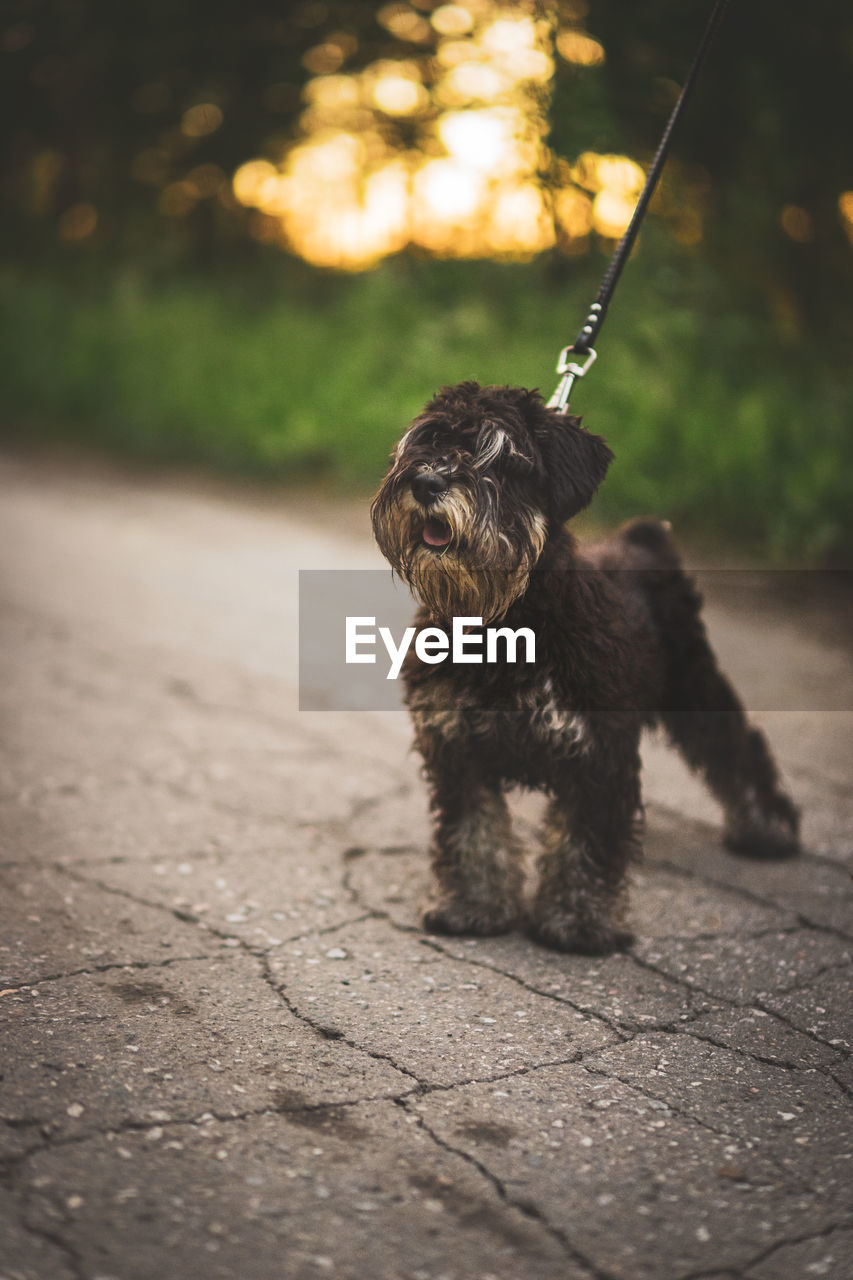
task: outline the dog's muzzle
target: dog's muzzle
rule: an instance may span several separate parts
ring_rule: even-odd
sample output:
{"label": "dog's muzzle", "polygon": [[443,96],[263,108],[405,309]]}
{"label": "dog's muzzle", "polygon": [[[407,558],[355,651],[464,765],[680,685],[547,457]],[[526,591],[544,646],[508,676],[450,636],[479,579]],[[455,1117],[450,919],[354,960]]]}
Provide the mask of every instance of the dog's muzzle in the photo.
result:
{"label": "dog's muzzle", "polygon": [[445,478],[437,472],[431,469],[427,469],[417,474],[411,481],[411,490],[416,500],[424,506],[428,507],[447,491],[448,486]]}
{"label": "dog's muzzle", "polygon": [[415,500],[424,510],[424,518],[421,537],[424,546],[435,552],[445,551],[452,540],[452,530],[446,519],[437,512],[430,514],[430,510],[448,491],[448,480],[439,472],[429,467],[417,473],[410,481],[411,493]]}

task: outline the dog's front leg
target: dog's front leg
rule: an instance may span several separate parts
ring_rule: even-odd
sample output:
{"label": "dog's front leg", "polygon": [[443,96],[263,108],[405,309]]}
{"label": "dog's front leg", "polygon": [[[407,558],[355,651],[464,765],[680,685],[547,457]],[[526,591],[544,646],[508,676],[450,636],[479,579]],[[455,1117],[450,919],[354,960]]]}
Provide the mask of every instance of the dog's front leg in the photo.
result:
{"label": "dog's front leg", "polygon": [[435,824],[432,865],[437,887],[437,900],[424,913],[424,925],[429,931],[441,933],[487,935],[508,931],[520,916],[523,879],[520,849],[512,832],[510,816],[502,790],[473,774],[462,758],[456,757],[428,767]]}
{"label": "dog's front leg", "polygon": [[530,914],[530,932],[540,943],[560,950],[602,955],[628,946],[633,937],[623,922],[627,905],[627,868],[638,854],[638,815],[640,807],[639,760],[635,752],[633,758],[623,758],[609,776],[601,768],[601,763],[577,769],[555,789],[546,817],[543,839],[544,851],[538,862],[540,878]]}

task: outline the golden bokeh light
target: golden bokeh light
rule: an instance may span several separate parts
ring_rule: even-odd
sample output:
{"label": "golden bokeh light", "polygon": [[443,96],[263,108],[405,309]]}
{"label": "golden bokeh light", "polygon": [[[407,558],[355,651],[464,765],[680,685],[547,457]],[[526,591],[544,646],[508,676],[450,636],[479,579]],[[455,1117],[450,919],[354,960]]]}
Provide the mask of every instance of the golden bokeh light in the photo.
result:
{"label": "golden bokeh light", "polygon": [[302,59],[302,63],[306,69],[317,75],[329,74],[338,70],[345,60],[345,51],[339,44],[330,41],[314,47],[306,52]]}
{"label": "golden bokeh light", "polygon": [[427,42],[431,37],[430,23],[407,4],[394,3],[383,6],[377,14],[377,21],[399,39],[414,43]]}
{"label": "golden bokeh light", "polygon": [[361,97],[358,83],[351,76],[335,75],[326,75],[315,78],[307,85],[304,94],[305,99],[321,109],[325,108],[334,111],[349,107],[354,107],[359,104]]}
{"label": "golden bokeh light", "polygon": [[415,114],[419,110],[424,109],[428,102],[428,96],[423,87],[410,80],[400,76],[386,76],[376,82],[373,91],[373,101],[385,113],[391,115],[406,116]]}
{"label": "golden bokeh light", "polygon": [[[275,241],[317,265],[358,271],[410,245],[443,257],[531,257],[557,244],[568,253],[583,251],[593,232],[609,239],[622,234],[644,177],[641,167],[627,157],[586,152],[573,166],[556,158],[547,145],[547,112],[556,54],[579,66],[597,66],[605,57],[601,44],[576,29],[558,30],[552,13],[535,0],[510,5],[490,0],[435,5],[390,3],[377,10],[377,22],[395,37],[416,46],[406,58],[382,58],[350,73],[343,66],[351,51],[336,34],[313,47],[302,61],[314,76],[306,85],[298,135],[279,160],[252,158],[235,171],[232,187],[237,202],[255,211],[250,227],[259,238]],[[176,192],[170,198],[177,208],[181,202]]]}
{"label": "golden bokeh light", "polygon": [[430,216],[430,221],[436,224],[433,234],[441,240],[445,237],[440,223],[453,223],[459,219],[467,219],[476,214],[484,199],[486,184],[483,176],[451,159],[437,159],[426,163],[417,170],[414,186],[415,201],[422,212],[426,210]]}
{"label": "golden bokeh light", "polygon": [[404,117],[413,115],[425,109],[429,103],[429,97],[422,83],[420,70],[416,62],[410,60],[402,61],[382,60],[369,66],[362,75],[362,92],[359,97],[366,97],[371,104],[387,115]]}
{"label": "golden bokeh light", "polygon": [[845,232],[853,245],[853,191],[845,191],[839,196],[838,203],[839,212],[841,216]]}
{"label": "golden bokeh light", "polygon": [[263,159],[257,159],[248,162],[240,167],[234,175],[233,182],[234,194],[239,202],[247,206],[258,206],[263,201],[262,193],[268,181],[276,181],[278,174],[278,169],[270,162]]}
{"label": "golden bokeh light", "polygon": [[592,223],[595,230],[602,236],[616,239],[624,233],[630,221],[636,201],[622,191],[605,187],[597,193],[592,203]]}
{"label": "golden bokeh light", "polygon": [[808,211],[799,206],[793,205],[787,205],[781,210],[780,221],[783,229],[790,239],[803,244],[810,242],[814,236],[813,220]]}
{"label": "golden bokeh light", "polygon": [[472,62],[463,62],[451,68],[436,87],[435,96],[439,105],[447,107],[462,106],[478,102],[489,102],[498,100],[513,89],[514,83],[512,77],[498,66]]}
{"label": "golden bokeh light", "polygon": [[556,40],[557,51],[564,60],[579,66],[599,66],[605,61],[605,50],[599,42],[585,34],[573,29],[568,29],[559,33]]}
{"label": "golden bokeh light", "polygon": [[568,242],[583,242],[591,233],[593,225],[592,202],[588,196],[575,188],[564,187],[556,193],[554,200],[554,210],[557,226]]}
{"label": "golden bokeh light", "polygon": [[486,236],[491,252],[497,254],[515,254],[526,255],[540,252],[552,246],[556,239],[553,219],[546,208],[543,193],[539,185],[531,181],[505,187],[499,192],[491,209],[486,229]]}
{"label": "golden bokeh light", "polygon": [[61,240],[67,243],[78,243],[90,237],[96,230],[98,223],[98,216],[96,208],[89,202],[79,202],[72,205],[63,212],[58,221],[58,234]]}
{"label": "golden bokeh light", "polygon": [[430,21],[437,32],[446,36],[467,34],[474,27],[474,19],[468,8],[459,5],[450,4],[441,6],[432,13]]}
{"label": "golden bokeh light", "polygon": [[181,124],[181,132],[186,136],[192,138],[201,138],[214,132],[221,126],[223,119],[223,113],[217,104],[207,102],[194,105],[184,112]]}
{"label": "golden bokeh light", "polygon": [[442,67],[452,68],[470,61],[476,54],[476,50],[471,41],[463,40],[454,40],[448,39],[440,42],[435,55],[437,63]]}
{"label": "golden bokeh light", "polygon": [[469,110],[444,113],[438,123],[438,134],[448,153],[460,165],[476,171],[482,170],[497,175],[510,175],[518,170],[515,142],[523,123],[517,110],[498,107],[481,110]]}
{"label": "golden bokeh light", "polygon": [[536,24],[530,16],[514,15],[508,9],[497,15],[483,30],[481,38],[482,47],[490,53],[514,59],[519,54],[535,48],[537,36]]}
{"label": "golden bokeh light", "polygon": [[626,195],[638,194],[642,187],[645,175],[641,167],[628,157],[609,154],[600,154],[593,152],[583,152],[578,159],[572,175],[579,186],[587,190],[596,192],[610,190]]}

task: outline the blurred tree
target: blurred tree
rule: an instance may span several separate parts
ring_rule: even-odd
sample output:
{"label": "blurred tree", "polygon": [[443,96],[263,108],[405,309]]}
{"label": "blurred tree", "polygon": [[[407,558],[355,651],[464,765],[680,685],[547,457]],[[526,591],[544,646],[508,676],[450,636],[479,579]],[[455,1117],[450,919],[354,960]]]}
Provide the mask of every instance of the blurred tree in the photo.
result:
{"label": "blurred tree", "polygon": [[[735,285],[741,298],[748,288],[768,303],[780,330],[792,336],[850,343],[849,298],[853,283],[852,220],[843,217],[839,199],[853,188],[853,161],[847,100],[853,76],[853,9],[834,0],[815,0],[781,10],[776,0],[732,0],[676,139],[658,207],[673,209],[685,195],[704,213],[702,250]],[[652,155],[699,41],[713,0],[686,5],[680,0],[646,0],[641,6],[618,0],[568,0],[562,7],[569,21],[581,21],[606,49],[606,63],[594,72],[561,64],[552,109],[554,146],[565,155],[591,145],[599,150],[627,150],[647,161]]]}
{"label": "blurred tree", "polygon": [[353,52],[367,39],[386,56],[399,55],[400,43],[375,24],[372,3],[281,3],[274,0],[148,0],[142,5],[115,4],[108,0],[6,0],[0,20],[0,143],[0,204],[17,256],[39,250],[54,239],[114,247],[119,254],[151,252],[156,214],[166,215],[156,231],[184,253],[206,254],[220,236],[233,243],[246,220],[230,194],[230,175],[255,150],[285,145],[300,105],[300,88],[311,72],[302,59],[332,31],[348,32]]}
{"label": "blurred tree", "polygon": [[[367,0],[149,0],[136,6],[110,0],[5,0],[0,21],[0,209],[7,251],[31,259],[55,243],[104,249],[121,258],[209,261],[218,250],[233,255],[249,242],[246,223],[263,216],[237,205],[231,187],[232,172],[254,154],[279,158],[294,135],[306,80],[313,75],[354,71],[375,60],[428,55],[435,32],[427,20],[438,0],[385,4]],[[733,0],[678,138],[656,210],[682,242],[697,245],[754,305],[769,306],[780,332],[840,342],[849,338],[848,300],[853,274],[853,210],[843,219],[838,199],[853,190],[853,169],[843,97],[853,69],[853,11],[834,0],[817,0],[784,13],[770,0]],[[686,5],[680,0],[541,0],[563,33],[599,40],[606,57],[559,59],[551,110],[553,149],[570,160],[587,150],[650,156],[697,43],[712,0]],[[408,121],[399,117],[392,125],[404,136]]]}

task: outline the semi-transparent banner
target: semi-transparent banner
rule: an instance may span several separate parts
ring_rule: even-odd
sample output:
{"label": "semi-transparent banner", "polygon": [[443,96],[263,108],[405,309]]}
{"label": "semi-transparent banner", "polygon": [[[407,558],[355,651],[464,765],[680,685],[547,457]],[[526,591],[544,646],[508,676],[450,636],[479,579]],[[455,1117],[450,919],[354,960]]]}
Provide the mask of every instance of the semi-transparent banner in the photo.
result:
{"label": "semi-transparent banner", "polygon": [[[500,620],[485,627],[476,615],[458,615],[434,627],[416,621],[417,606],[406,585],[393,578],[389,570],[365,571],[307,570],[299,574],[299,704],[301,710],[398,710],[402,705],[405,663],[422,662],[472,681],[487,679],[491,667],[509,668],[510,677],[528,680],[543,657],[543,640],[534,626]],[[702,615],[720,665],[750,710],[853,711],[853,571],[729,570],[696,570],[689,575],[706,602]],[[641,601],[648,586],[627,570],[607,574],[611,588]],[[553,579],[549,582],[549,597],[557,601],[563,594]],[[597,572],[583,571],[589,582]]]}

